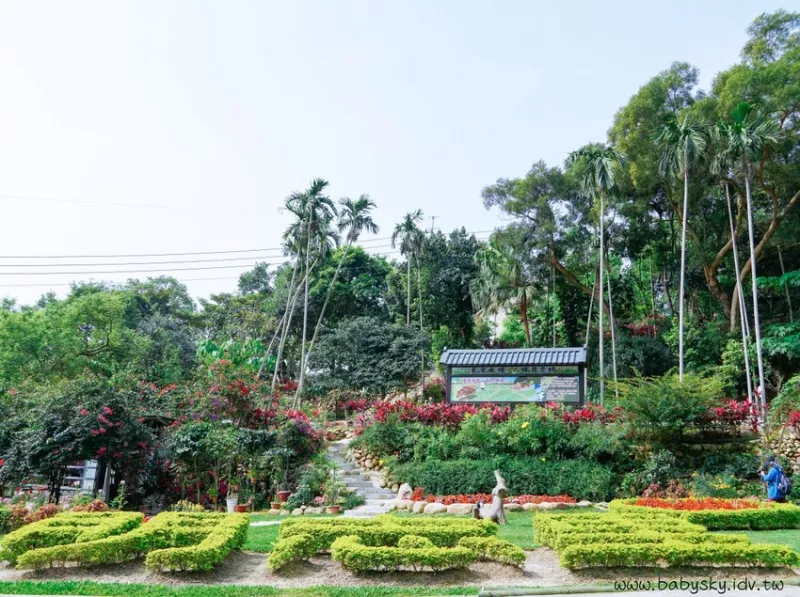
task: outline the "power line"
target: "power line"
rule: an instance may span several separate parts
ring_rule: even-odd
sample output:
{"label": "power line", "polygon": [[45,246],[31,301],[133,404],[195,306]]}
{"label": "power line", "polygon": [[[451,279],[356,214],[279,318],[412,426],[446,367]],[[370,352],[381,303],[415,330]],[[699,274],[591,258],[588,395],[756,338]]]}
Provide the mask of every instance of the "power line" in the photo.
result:
{"label": "power line", "polygon": [[[284,251],[284,247],[273,247],[271,248],[259,248],[232,250],[164,253],[145,253],[123,254],[87,254],[57,255],[0,255],[0,259],[77,259],[100,258],[131,258],[185,256],[228,254]],[[375,242],[387,240],[391,240],[391,236],[360,240],[359,246]],[[483,234],[494,232],[493,230],[483,230],[479,231],[467,232],[474,235]],[[378,246],[367,246],[363,248],[381,248]]]}

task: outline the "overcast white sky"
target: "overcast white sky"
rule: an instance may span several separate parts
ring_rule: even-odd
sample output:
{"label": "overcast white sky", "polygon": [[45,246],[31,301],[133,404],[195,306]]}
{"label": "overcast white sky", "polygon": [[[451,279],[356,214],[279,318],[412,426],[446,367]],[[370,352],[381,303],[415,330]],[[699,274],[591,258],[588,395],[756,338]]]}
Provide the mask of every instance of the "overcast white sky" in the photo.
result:
{"label": "overcast white sky", "polygon": [[[737,60],[749,22],[759,13],[779,8],[800,9],[800,3],[753,0],[677,0],[667,4],[638,0],[596,1],[299,1],[153,1],[117,2],[4,0],[0,5],[0,252],[1,256],[170,253],[278,247],[288,218],[277,211],[289,191],[304,188],[313,177],[328,178],[333,198],[369,193],[378,204],[379,237],[386,237],[403,214],[419,207],[443,229],[487,230],[501,222],[483,209],[479,191],[498,177],[521,176],[537,158],[556,165],[583,143],[603,140],[616,110],[644,83],[675,60],[686,60],[700,67],[703,85]],[[62,294],[73,279],[121,280],[150,274],[46,275],[0,275],[0,294],[31,303],[50,288]],[[174,272],[196,297],[235,288],[239,268]],[[13,263],[50,263],[57,260],[0,259],[0,273],[54,271],[55,267],[8,266]],[[60,267],[66,271],[135,270],[153,266]],[[143,259],[96,259],[61,259],[58,263],[135,262]],[[242,261],[168,265],[163,267],[202,267],[249,264]],[[280,261],[279,252],[237,255]],[[377,253],[389,241],[373,241]]]}

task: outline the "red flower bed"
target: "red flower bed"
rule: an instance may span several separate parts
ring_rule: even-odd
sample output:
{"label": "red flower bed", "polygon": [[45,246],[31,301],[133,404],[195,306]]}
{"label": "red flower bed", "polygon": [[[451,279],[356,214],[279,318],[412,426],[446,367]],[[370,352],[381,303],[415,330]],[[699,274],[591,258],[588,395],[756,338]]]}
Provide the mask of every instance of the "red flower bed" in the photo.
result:
{"label": "red flower bed", "polygon": [[673,499],[651,498],[639,498],[635,503],[636,506],[641,506],[655,508],[687,511],[710,510],[731,510],[756,509],[761,507],[760,503],[754,500],[740,499],[700,498]]}
{"label": "red flower bed", "polygon": [[432,404],[418,405],[410,401],[399,401],[395,402],[380,402],[376,404],[375,419],[379,422],[385,422],[390,414],[397,413],[402,421],[407,422],[415,421],[427,425],[439,425],[454,428],[459,427],[467,415],[475,415],[482,410],[489,409],[491,422],[496,424],[506,421],[510,415],[510,408],[497,406],[493,404],[467,405]]}
{"label": "red flower bed", "polygon": [[[431,494],[425,495],[423,488],[417,487],[412,494],[411,499],[417,501],[439,502],[445,505],[457,504],[474,504],[480,502],[491,503],[492,499],[492,494],[466,494],[435,496]],[[554,496],[542,495],[520,495],[506,498],[505,503],[514,503],[522,505],[528,503],[538,504],[543,502],[560,503],[575,503],[576,499],[566,495],[558,495]]]}

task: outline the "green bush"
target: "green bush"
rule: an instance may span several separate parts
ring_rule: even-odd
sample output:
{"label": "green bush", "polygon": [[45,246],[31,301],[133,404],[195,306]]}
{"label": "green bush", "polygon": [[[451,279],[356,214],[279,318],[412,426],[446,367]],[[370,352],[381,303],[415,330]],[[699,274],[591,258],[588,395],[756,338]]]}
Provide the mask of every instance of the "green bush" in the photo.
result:
{"label": "green bush", "polygon": [[2,506],[0,509],[0,533],[7,533],[10,529],[11,513],[11,509],[7,507]]}
{"label": "green bush", "polygon": [[307,534],[299,534],[279,540],[275,545],[269,556],[268,563],[268,567],[271,572],[276,572],[292,561],[305,560],[313,556],[316,552],[316,544],[312,536]]}
{"label": "green bush", "polygon": [[475,555],[472,550],[464,547],[445,547],[407,548],[384,546],[366,546],[358,536],[348,535],[337,538],[331,547],[331,556],[345,568],[354,572],[377,571],[393,571],[403,568],[410,568],[416,571],[426,569],[437,571],[446,569],[466,567],[474,561]]}
{"label": "green bush", "polygon": [[652,508],[635,505],[635,499],[613,500],[609,505],[610,512],[630,517],[644,518],[652,516],[682,518],[692,523],[701,525],[709,530],[771,530],[800,528],[800,507],[793,504],[765,503],[759,508],[735,510],[704,510],[686,511]]}
{"label": "green bush", "polygon": [[492,537],[465,537],[460,540],[458,546],[470,549],[475,555],[476,559],[484,561],[494,561],[505,564],[519,566],[525,562],[526,558],[525,552],[519,547],[508,541]]}
{"label": "green bush", "polygon": [[800,555],[788,546],[760,544],[752,545],[737,543],[730,544],[705,542],[701,543],[690,543],[668,540],[661,543],[631,544],[607,543],[596,543],[585,545],[572,545],[564,548],[559,554],[559,561],[562,566],[572,569],[587,567],[643,566],[658,567],[665,563],[671,566],[703,566],[723,564],[737,566],[766,566],[770,567],[795,566],[800,562]]}
{"label": "green bush", "polygon": [[413,535],[407,535],[399,538],[397,545],[399,548],[410,549],[435,547],[429,538]]}
{"label": "green bush", "polygon": [[187,571],[209,570],[222,563],[231,551],[239,548],[243,545],[246,538],[249,521],[247,515],[239,514],[226,514],[211,528],[206,536],[199,544],[183,547],[179,546],[154,550],[148,553],[145,562],[147,568],[156,570]]}
{"label": "green bush", "polygon": [[467,519],[451,519],[401,518],[385,515],[371,519],[321,518],[314,519],[294,518],[282,522],[278,541],[301,534],[309,535],[314,538],[315,552],[329,550],[336,539],[343,536],[354,535],[359,537],[365,546],[396,546],[401,538],[407,535],[414,535],[429,539],[436,547],[454,547],[462,537],[487,537],[497,534],[497,525],[490,521]]}
{"label": "green bush", "polygon": [[83,544],[114,535],[120,535],[138,527],[143,522],[143,515],[139,513],[123,512],[103,512],[99,513],[63,513],[22,527],[5,536],[0,543],[0,557],[15,565],[20,557],[33,550],[69,544]]}
{"label": "green bush", "polygon": [[[246,535],[248,522],[247,516],[235,514],[164,512],[155,517],[148,523],[134,528],[129,532],[83,542],[62,541],[58,544],[31,548],[17,557],[17,567],[38,569],[70,563],[85,566],[124,562],[148,554],[147,566],[153,568],[168,568],[172,570],[204,570],[222,561],[231,549],[241,546]],[[171,553],[162,553],[151,559],[151,555],[158,550]]]}
{"label": "green bush", "polygon": [[494,470],[501,469],[511,495],[532,494],[566,494],[579,499],[588,499],[594,501],[605,501],[614,496],[614,475],[610,469],[602,465],[582,460],[552,460],[537,458],[500,458],[480,460],[430,461],[422,463],[389,464],[389,473],[392,478],[409,484],[413,487],[422,487],[428,492],[441,495],[454,494],[490,493],[495,484]]}
{"label": "green bush", "polygon": [[[736,514],[740,512],[759,512],[759,510],[741,511],[699,511],[683,512],[633,506],[622,500],[615,500],[609,514],[590,513],[567,516],[563,514],[539,514],[534,517],[534,531],[539,542],[556,550],[562,565],[568,568],[630,566],[707,566],[711,565],[752,566],[796,566],[800,561],[800,555],[789,547],[774,545],[752,545],[748,537],[741,535],[716,535],[708,532],[705,526],[698,524],[694,514]],[[789,509],[780,507],[783,517]],[[772,508],[764,508],[762,514]]]}

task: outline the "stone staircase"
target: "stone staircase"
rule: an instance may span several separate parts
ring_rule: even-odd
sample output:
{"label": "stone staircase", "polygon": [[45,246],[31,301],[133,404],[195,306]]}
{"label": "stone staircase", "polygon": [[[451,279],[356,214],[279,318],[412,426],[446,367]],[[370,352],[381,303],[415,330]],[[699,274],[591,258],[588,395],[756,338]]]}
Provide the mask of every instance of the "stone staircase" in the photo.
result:
{"label": "stone staircase", "polygon": [[349,447],[349,440],[345,439],[330,444],[327,451],[327,457],[339,466],[338,473],[345,485],[356,493],[364,497],[366,501],[364,505],[346,511],[342,514],[347,517],[353,517],[370,518],[390,511],[383,503],[396,497],[391,491],[380,487],[379,479],[372,475],[366,473],[346,458],[346,453]]}

